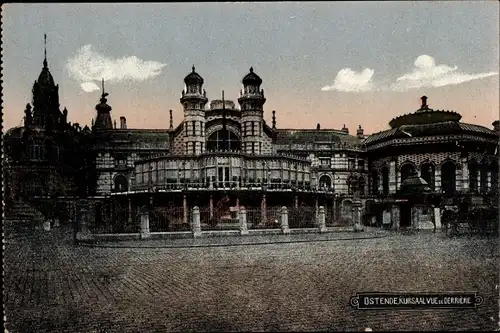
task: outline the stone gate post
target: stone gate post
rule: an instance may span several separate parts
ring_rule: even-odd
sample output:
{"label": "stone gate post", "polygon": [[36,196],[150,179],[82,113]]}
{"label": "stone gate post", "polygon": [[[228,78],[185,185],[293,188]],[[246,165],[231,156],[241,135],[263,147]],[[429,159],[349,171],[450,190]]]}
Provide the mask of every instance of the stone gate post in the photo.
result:
{"label": "stone gate post", "polygon": [[192,215],[192,226],[193,236],[194,238],[201,237],[202,235],[200,219],[200,211],[198,206],[196,206],[193,208]]}
{"label": "stone gate post", "polygon": [[241,206],[238,212],[239,224],[240,230],[240,234],[243,235],[248,235],[249,233],[248,229],[247,228],[247,216],[245,207]]}
{"label": "stone gate post", "polygon": [[141,211],[140,218],[140,233],[141,239],[146,239],[150,237],[149,218],[149,212],[146,208],[146,210]]}
{"label": "stone gate post", "polygon": [[326,221],[325,210],[324,206],[320,206],[318,212],[318,218],[317,222],[319,227],[319,231],[322,232],[326,232],[327,230],[326,225]]}
{"label": "stone gate post", "polygon": [[288,222],[288,210],[286,206],[283,206],[281,212],[281,226],[283,234],[289,234],[290,232]]}

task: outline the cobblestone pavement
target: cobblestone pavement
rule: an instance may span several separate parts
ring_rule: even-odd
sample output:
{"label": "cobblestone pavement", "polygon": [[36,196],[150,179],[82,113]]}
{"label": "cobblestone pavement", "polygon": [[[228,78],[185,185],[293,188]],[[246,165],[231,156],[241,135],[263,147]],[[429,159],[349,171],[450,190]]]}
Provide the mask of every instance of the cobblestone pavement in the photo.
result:
{"label": "cobblestone pavement", "polygon": [[[9,332],[151,332],[174,331],[363,331],[369,326],[373,331],[388,330],[489,330],[498,328],[498,291],[495,287],[499,279],[498,238],[447,238],[440,234],[427,233],[410,235],[392,234],[388,237],[351,240],[220,247],[172,248],[132,248],[71,246],[71,232],[62,228],[49,232],[35,231],[32,236],[10,235],[5,241],[4,264],[4,304],[6,315],[6,327]],[[420,311],[397,311],[355,310],[348,305],[350,296],[362,291],[476,291],[485,298],[484,304],[476,309]]]}

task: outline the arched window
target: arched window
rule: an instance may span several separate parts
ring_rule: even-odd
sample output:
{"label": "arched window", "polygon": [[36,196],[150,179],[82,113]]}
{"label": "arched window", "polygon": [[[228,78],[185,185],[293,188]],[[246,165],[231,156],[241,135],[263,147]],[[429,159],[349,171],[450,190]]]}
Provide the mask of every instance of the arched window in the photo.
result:
{"label": "arched window", "polygon": [[471,192],[476,192],[478,189],[478,183],[479,167],[476,161],[472,159],[469,163],[469,188]]}
{"label": "arched window", "polygon": [[119,175],[115,177],[114,182],[114,188],[115,192],[124,192],[128,191],[128,182],[127,178],[123,175]]}
{"label": "arched window", "polygon": [[486,163],[483,163],[480,168],[480,189],[481,193],[485,193],[489,191],[488,184],[488,173],[489,169]]}
{"label": "arched window", "polygon": [[219,130],[210,135],[207,142],[207,151],[239,151],[241,146],[240,140],[233,132],[226,130]]}
{"label": "arched window", "polygon": [[456,167],[455,163],[451,161],[446,161],[448,162],[443,163],[441,167],[441,171],[442,191],[443,193],[448,195],[452,195],[455,193],[456,189]]}
{"label": "arched window", "polygon": [[490,168],[491,172],[491,187],[493,192],[498,193],[499,189],[499,185],[498,180],[499,182],[498,175],[498,163],[497,161],[493,161],[491,164]]}
{"label": "arched window", "polygon": [[401,168],[401,183],[407,178],[415,172],[415,168],[414,165],[407,163],[408,164],[404,164]]}
{"label": "arched window", "polygon": [[421,176],[428,184],[431,189],[434,190],[435,186],[435,181],[434,172],[435,172],[433,164],[429,163],[423,163],[421,167]]}
{"label": "arched window", "polygon": [[377,195],[379,192],[378,186],[379,184],[379,176],[377,171],[376,170],[372,170],[371,175],[371,190],[373,195]]}
{"label": "arched window", "polygon": [[330,176],[326,175],[322,175],[319,180],[319,185],[321,189],[330,189],[332,184],[331,185],[331,180]]}
{"label": "arched window", "polygon": [[382,168],[382,180],[383,194],[385,195],[389,195],[389,170],[387,166],[386,166]]}

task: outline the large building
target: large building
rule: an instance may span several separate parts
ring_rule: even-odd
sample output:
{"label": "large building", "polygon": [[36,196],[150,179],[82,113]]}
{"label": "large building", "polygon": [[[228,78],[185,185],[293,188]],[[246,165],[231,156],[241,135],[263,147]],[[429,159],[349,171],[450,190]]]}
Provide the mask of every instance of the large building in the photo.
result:
{"label": "large building", "polygon": [[[21,198],[25,202],[35,202],[36,198],[61,197],[90,198],[108,206],[98,209],[111,216],[110,207],[124,207],[128,221],[135,215],[131,212],[144,205],[155,207],[172,206],[183,208],[182,223],[187,224],[192,206],[207,207],[212,219],[215,208],[222,204],[232,207],[258,207],[262,212],[262,219],[267,220],[266,210],[271,207],[325,207],[328,220],[333,221],[349,216],[353,197],[361,199],[365,207],[364,213],[382,221],[384,208],[376,211],[377,203],[395,203],[405,180],[415,173],[438,196],[448,201],[463,197],[478,205],[484,205],[498,189],[498,142],[500,130],[499,121],[494,121],[492,129],[477,125],[462,123],[458,112],[431,110],[424,95],[419,110],[393,119],[388,130],[365,136],[361,125],[352,136],[344,125],[342,129],[322,129],[319,123],[316,129],[278,129],[276,119],[280,112],[272,111],[272,124],[266,124],[264,117],[266,97],[262,88],[263,81],[251,68],[242,80],[242,88],[236,103],[222,96],[210,102],[203,86],[205,80],[193,69],[185,78],[180,101],[185,116],[175,127],[170,110],[170,123],[162,130],[128,128],[125,117],[120,117],[119,126],[113,118],[104,87],[91,127],[68,123],[68,110],[60,111],[58,92],[45,58],[42,71],[33,88],[33,103],[26,106],[24,126],[11,129],[6,133],[5,186],[7,197],[14,203]],[[407,224],[410,217],[401,210],[401,224]]]}

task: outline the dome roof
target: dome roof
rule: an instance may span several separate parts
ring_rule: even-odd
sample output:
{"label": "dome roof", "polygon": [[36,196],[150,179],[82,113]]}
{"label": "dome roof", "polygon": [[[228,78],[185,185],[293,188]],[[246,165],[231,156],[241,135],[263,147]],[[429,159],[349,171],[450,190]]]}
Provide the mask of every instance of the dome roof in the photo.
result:
{"label": "dome roof", "polygon": [[49,70],[45,65],[40,74],[37,81],[39,85],[44,86],[54,86],[54,80]]}
{"label": "dome roof", "polygon": [[242,82],[245,86],[246,85],[252,84],[259,85],[262,83],[262,79],[256,74],[254,73],[253,68],[252,66],[250,69],[250,73],[249,73],[243,78]]}
{"label": "dome roof", "polygon": [[193,64],[192,71],[192,72],[187,75],[184,80],[185,83],[188,84],[203,84],[204,80],[203,79],[199,74],[195,72],[195,68]]}

